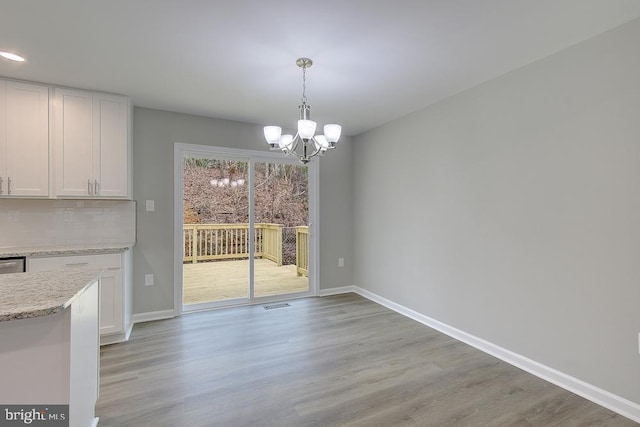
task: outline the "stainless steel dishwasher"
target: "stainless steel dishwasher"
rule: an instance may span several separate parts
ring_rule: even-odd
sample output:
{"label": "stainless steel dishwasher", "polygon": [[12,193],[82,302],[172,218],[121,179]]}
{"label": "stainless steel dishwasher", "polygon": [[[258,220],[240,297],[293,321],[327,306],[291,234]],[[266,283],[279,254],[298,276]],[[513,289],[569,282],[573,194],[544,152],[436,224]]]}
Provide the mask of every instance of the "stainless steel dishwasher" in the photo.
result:
{"label": "stainless steel dishwasher", "polygon": [[14,257],[10,258],[0,258],[0,274],[17,273],[25,272],[25,257]]}

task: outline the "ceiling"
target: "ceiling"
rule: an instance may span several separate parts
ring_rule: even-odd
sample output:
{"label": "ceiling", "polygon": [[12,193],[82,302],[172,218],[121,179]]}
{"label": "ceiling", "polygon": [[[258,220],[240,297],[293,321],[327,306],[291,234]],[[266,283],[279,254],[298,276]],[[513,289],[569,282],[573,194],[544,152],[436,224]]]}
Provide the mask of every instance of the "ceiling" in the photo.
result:
{"label": "ceiling", "polygon": [[247,122],[295,127],[302,88],[302,72],[295,64],[296,57],[312,57],[315,65],[307,71],[307,94],[313,118],[321,124],[332,122],[343,124],[343,134],[355,135],[433,103],[639,17],[640,0],[282,0],[108,0],[3,0],[0,17],[0,49],[15,51],[28,58],[23,64],[0,60],[0,76],[130,95],[133,105]]}

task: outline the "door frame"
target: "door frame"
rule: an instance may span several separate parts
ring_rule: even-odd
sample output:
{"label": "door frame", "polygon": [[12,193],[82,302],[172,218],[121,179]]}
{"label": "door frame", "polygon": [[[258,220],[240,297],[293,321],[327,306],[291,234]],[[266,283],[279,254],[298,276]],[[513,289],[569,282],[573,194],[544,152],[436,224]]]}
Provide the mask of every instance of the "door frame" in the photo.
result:
{"label": "door frame", "polygon": [[[250,200],[253,200],[254,162],[274,162],[290,164],[299,164],[295,158],[286,156],[279,152],[270,152],[203,145],[191,144],[176,142],[174,146],[174,289],[174,315],[179,316],[184,312],[182,299],[183,293],[183,192],[184,185],[183,162],[185,154],[191,154],[212,157],[219,156],[224,159],[231,159],[249,162],[249,182]],[[259,304],[276,301],[280,301],[318,295],[319,271],[319,235],[318,231],[319,193],[319,174],[318,159],[314,158],[307,165],[308,169],[309,209],[309,290],[305,292],[292,293],[266,297],[252,298],[253,289],[249,289],[249,298],[238,299],[227,302],[203,304],[202,309],[211,309],[224,307]],[[250,241],[253,242],[253,205],[250,203]],[[253,287],[253,278],[254,270],[252,258],[250,257],[249,285]],[[199,310],[195,306],[192,311]]]}

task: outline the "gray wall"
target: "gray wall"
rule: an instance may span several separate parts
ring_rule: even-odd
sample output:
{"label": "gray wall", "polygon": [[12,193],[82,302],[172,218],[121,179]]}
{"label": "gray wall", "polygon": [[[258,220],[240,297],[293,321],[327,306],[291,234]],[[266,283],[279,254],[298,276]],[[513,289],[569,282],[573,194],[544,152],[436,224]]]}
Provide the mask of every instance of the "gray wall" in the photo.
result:
{"label": "gray wall", "polygon": [[640,404],[640,356],[637,351],[640,328],[640,59],[640,20],[633,22],[354,138],[354,250],[355,258],[354,284],[414,310]]}
{"label": "gray wall", "polygon": [[[173,151],[175,142],[257,150],[266,149],[261,126],[237,122],[135,107],[133,121],[133,196],[137,202],[137,242],[133,254],[133,313],[142,313],[173,309],[173,244]],[[352,284],[352,244],[351,225],[352,215],[350,171],[351,159],[351,145],[349,137],[343,137],[338,148],[320,160],[320,189],[319,193],[320,217],[320,264],[319,277],[321,289]],[[144,276],[147,272],[155,274],[155,286],[144,287]],[[148,198],[155,200],[155,213],[145,213],[145,202]],[[337,259],[341,256],[346,258],[345,268],[338,268]]]}

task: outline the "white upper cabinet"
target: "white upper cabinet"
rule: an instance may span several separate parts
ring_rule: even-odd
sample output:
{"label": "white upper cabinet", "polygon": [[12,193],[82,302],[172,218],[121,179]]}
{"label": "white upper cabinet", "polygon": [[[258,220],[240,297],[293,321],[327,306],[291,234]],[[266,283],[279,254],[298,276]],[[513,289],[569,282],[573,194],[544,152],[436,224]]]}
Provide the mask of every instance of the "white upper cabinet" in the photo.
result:
{"label": "white upper cabinet", "polygon": [[128,121],[130,108],[128,99],[122,97],[104,94],[94,94],[93,104],[94,124],[94,171],[98,181],[97,193],[103,197],[124,197],[129,196],[129,143],[129,130]]}
{"label": "white upper cabinet", "polygon": [[127,97],[67,89],[55,88],[55,96],[53,141],[55,165],[55,196],[60,197],[87,198],[130,198],[130,161],[129,120],[130,104]]}
{"label": "white upper cabinet", "polygon": [[55,89],[54,126],[54,133],[53,138],[55,153],[55,195],[60,196],[76,196],[85,197],[93,195],[91,189],[94,184],[93,167],[94,162],[93,158],[92,107],[92,93],[63,89]]}
{"label": "white upper cabinet", "polygon": [[49,87],[5,80],[0,80],[0,197],[47,197],[49,192]]}
{"label": "white upper cabinet", "polygon": [[52,103],[49,97],[49,87],[25,82],[0,79],[0,198],[12,197],[33,198],[45,197],[80,198],[131,199],[131,161],[130,120],[131,105],[128,97],[63,88],[52,88]]}

